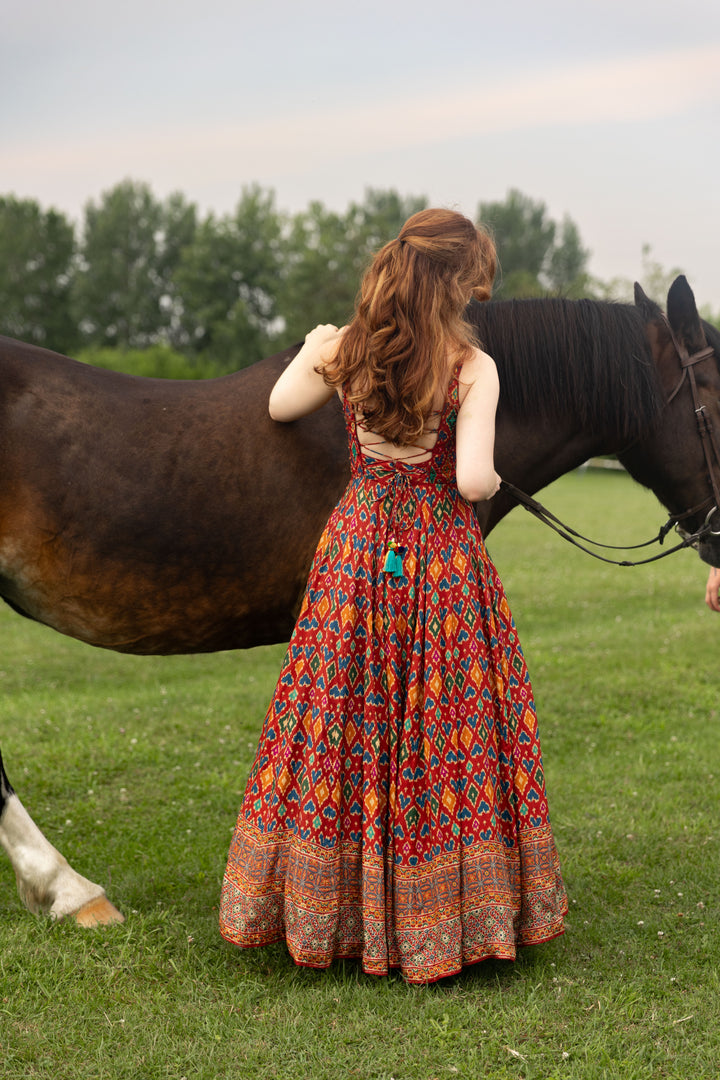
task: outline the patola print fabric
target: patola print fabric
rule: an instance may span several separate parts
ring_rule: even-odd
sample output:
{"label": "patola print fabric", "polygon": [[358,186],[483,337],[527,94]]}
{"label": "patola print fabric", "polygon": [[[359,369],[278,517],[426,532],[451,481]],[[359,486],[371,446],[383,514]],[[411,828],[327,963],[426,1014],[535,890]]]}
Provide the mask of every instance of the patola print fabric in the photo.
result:
{"label": "patola print fabric", "polygon": [[528,674],[503,589],[487,553],[471,506],[460,496],[455,483],[454,429],[458,406],[457,375],[452,379],[431,458],[418,465],[369,458],[361,452],[352,408],[344,402],[353,477],[319,542],[302,607],[265,721],[230,850],[221,900],[221,934],[242,947],[285,940],[296,963],[324,968],[337,958],[360,957],[364,971],[381,975],[399,967],[409,982],[428,983],[488,957],[515,958],[517,945],[541,943],[562,932],[567,905],[549,819],[535,709]]}

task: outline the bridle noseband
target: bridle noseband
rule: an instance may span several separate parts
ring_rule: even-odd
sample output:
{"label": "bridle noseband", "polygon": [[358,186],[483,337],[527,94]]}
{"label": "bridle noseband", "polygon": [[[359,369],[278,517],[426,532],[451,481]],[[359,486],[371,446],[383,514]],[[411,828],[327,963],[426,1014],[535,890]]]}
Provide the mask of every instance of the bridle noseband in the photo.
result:
{"label": "bridle noseband", "polygon": [[[569,542],[599,560],[619,566],[636,566],[655,561],[687,547],[697,547],[701,539],[710,536],[720,536],[720,530],[712,530],[711,521],[720,506],[720,484],[714,464],[720,467],[720,449],[714,428],[704,405],[700,404],[694,368],[696,364],[715,355],[714,346],[708,346],[691,355],[683,343],[678,340],[667,318],[662,316],[681,365],[681,376],[664,405],[666,409],[679,393],[686,379],[689,383],[693,401],[693,406],[713,494],[695,506],[678,514],[671,514],[656,536],[643,543],[629,546],[604,544],[588,539],[563,523],[541,504],[508,482],[502,481],[501,488],[527,510]],[[649,558],[636,561],[608,559],[578,542],[582,540],[596,547],[617,550],[632,550],[663,542],[673,526],[682,539],[681,543]],[[682,528],[680,523],[706,508],[710,507],[702,525],[693,534]]]}

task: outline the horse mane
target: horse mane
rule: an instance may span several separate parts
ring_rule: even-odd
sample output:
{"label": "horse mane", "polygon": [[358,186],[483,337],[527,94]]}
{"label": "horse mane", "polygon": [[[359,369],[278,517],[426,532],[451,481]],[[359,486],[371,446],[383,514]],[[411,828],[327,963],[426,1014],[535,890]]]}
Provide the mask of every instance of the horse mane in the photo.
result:
{"label": "horse mane", "polygon": [[472,304],[468,311],[469,320],[476,326],[481,344],[496,360],[500,377],[502,406],[512,413],[546,420],[566,416],[570,405],[582,427],[592,427],[621,438],[634,439],[654,421],[664,402],[658,374],[651,353],[641,313],[632,305],[599,301],[548,298]]}

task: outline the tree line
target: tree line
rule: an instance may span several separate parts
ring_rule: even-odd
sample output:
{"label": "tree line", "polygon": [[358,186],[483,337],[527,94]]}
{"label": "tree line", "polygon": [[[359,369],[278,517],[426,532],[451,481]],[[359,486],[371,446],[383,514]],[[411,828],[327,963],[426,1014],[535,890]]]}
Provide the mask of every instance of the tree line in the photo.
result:
{"label": "tree line", "polygon": [[[298,213],[288,214],[277,208],[274,191],[253,185],[243,189],[233,213],[204,215],[179,192],[160,200],[146,183],[127,179],[86,204],[82,222],[77,226],[55,209],[44,209],[34,200],[0,195],[0,333],[113,368],[174,377],[213,374],[235,370],[298,341],[318,322],[345,323],[351,315],[359,279],[373,252],[397,233],[407,216],[429,205],[424,196],[403,196],[393,190],[368,189],[362,202],[351,202],[344,212],[335,212],[316,200]],[[545,204],[511,189],[503,201],[478,203],[477,218],[492,229],[502,263],[495,294],[499,298],[549,295],[606,296],[611,286],[589,277],[588,256],[575,223],[567,216],[559,223],[550,218]]]}

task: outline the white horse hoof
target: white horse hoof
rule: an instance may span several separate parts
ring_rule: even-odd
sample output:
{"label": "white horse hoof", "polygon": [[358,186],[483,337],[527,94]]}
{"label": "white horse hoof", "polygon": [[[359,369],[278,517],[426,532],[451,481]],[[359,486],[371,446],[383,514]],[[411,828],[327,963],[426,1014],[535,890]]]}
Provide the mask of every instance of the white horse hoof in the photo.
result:
{"label": "white horse hoof", "polygon": [[77,912],[73,913],[70,917],[74,918],[78,925],[85,927],[90,927],[125,922],[125,916],[115,908],[113,904],[103,895],[95,898],[82,906]]}

